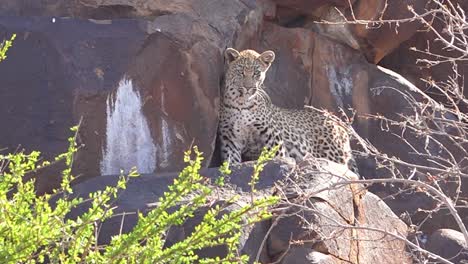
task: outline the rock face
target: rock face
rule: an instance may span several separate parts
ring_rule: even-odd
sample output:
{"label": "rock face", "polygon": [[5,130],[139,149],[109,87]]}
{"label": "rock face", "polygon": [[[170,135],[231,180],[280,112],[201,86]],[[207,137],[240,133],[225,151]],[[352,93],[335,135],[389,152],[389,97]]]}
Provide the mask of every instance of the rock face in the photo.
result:
{"label": "rock face", "polygon": [[[197,144],[209,159],[214,151],[217,126],[217,110],[219,98],[219,87],[223,70],[222,52],[226,46],[234,46],[243,39],[235,37],[242,27],[243,37],[249,37],[248,27],[256,28],[262,10],[253,3],[247,5],[239,1],[197,1],[200,3],[174,2],[168,6],[154,2],[147,11],[140,9],[142,3],[130,8],[138,16],[160,14],[151,21],[145,18],[102,20],[85,19],[94,16],[86,11],[93,7],[91,1],[82,2],[70,2],[70,7],[58,0],[57,9],[52,9],[46,4],[40,8],[25,6],[23,2],[12,2],[0,8],[4,12],[21,15],[23,11],[36,17],[0,17],[0,36],[5,37],[17,33],[17,40],[9,52],[9,59],[0,65],[1,91],[0,105],[3,113],[2,120],[18,133],[2,132],[0,145],[13,152],[19,144],[27,150],[42,149],[47,159],[65,150],[67,145],[68,128],[81,122],[78,140],[83,145],[76,158],[74,169],[84,179],[100,173],[101,163],[106,146],[106,136],[113,133],[106,132],[106,109],[112,102],[123,79],[130,79],[141,100],[143,120],[147,121],[156,152],[152,167],[158,172],[181,170],[183,152],[192,144]],[[55,176],[39,177],[37,183],[39,192],[49,191],[58,184],[59,174]],[[123,9],[110,3],[94,3],[96,8]],[[66,16],[78,16],[81,18],[50,17],[54,13]],[[213,9],[231,11],[223,13],[212,13]],[[131,126],[131,120],[122,121]],[[218,19],[224,21],[213,26]],[[135,141],[126,144],[137,145]]]}
{"label": "rock face", "polygon": [[455,263],[461,263],[462,260],[468,260],[468,246],[465,241],[462,233],[454,230],[448,229],[439,229],[430,235],[429,239],[427,243],[426,248],[430,251]]}
{"label": "rock face", "polygon": [[[375,24],[375,27],[357,24],[350,27],[350,29],[359,43],[360,48],[370,62],[377,63],[389,53],[398,47],[403,42],[413,36],[422,25],[416,21],[405,23],[403,27],[395,24],[385,24],[379,25]],[[409,10],[410,5],[416,13],[423,13],[428,5],[428,1],[416,0],[398,0],[394,1],[390,4],[384,0],[379,0],[375,1],[371,0],[360,0],[353,8],[353,12],[356,19],[360,20],[377,21],[381,19],[386,20],[393,20],[410,18],[414,16]],[[346,17],[351,20],[354,18],[349,10]]]}
{"label": "rock face", "polygon": [[[419,50],[426,50],[428,47],[427,41],[436,38],[435,34],[430,31],[422,31],[415,34],[413,38],[409,39],[382,60],[382,66],[398,71],[404,77],[422,89],[427,90],[436,98],[444,103],[448,99],[437,90],[430,86],[430,84],[422,80],[430,80],[436,83],[447,81],[447,76],[453,76],[456,83],[461,87],[467,87],[468,81],[466,78],[457,78],[453,71],[453,64],[449,62],[439,64],[429,67],[422,61],[418,61],[421,59],[433,60],[434,57],[411,50],[415,48]],[[430,51],[435,54],[439,54],[443,56],[448,56],[455,57],[458,55],[452,51],[446,50],[441,44],[435,43],[429,46]],[[459,72],[463,77],[468,72],[467,63],[457,63]],[[439,22],[435,22],[434,27],[441,32],[445,26]],[[466,103],[460,103],[459,106],[465,113],[468,109]],[[467,3],[462,1],[460,4],[465,5],[463,10],[468,10]],[[468,96],[467,89],[463,90],[465,96]]]}
{"label": "rock face", "polygon": [[[107,106],[108,98],[114,99],[122,79],[130,79],[141,100],[143,120],[147,122],[155,149],[154,164],[146,166],[159,173],[180,170],[182,152],[192,144],[197,144],[214,165],[220,165],[215,151],[219,90],[224,70],[222,51],[230,45],[238,49],[251,48],[261,51],[269,48],[276,52],[277,58],[270,70],[265,83],[274,103],[280,106],[297,108],[307,104],[335,111],[352,107],[356,112],[356,130],[385,152],[411,162],[411,147],[395,143],[394,135],[400,132],[397,126],[394,131],[382,132],[379,124],[364,117],[379,114],[388,117],[397,117],[396,113],[412,111],[402,95],[394,90],[376,88],[389,85],[399,91],[412,91],[410,84],[369,62],[379,61],[406,39],[418,28],[416,24],[399,29],[400,34],[395,35],[392,28],[367,29],[360,26],[337,27],[310,25],[317,20],[339,20],[334,5],[349,16],[349,6],[341,1],[231,1],[187,0],[169,1],[126,1],[106,0],[66,1],[42,0],[34,4],[7,0],[0,8],[0,37],[6,37],[15,32],[18,36],[7,60],[0,65],[1,97],[2,118],[18,133],[0,132],[0,145],[12,151],[19,145],[27,150],[40,149],[48,159],[66,149],[67,128],[81,121],[79,140],[83,145],[75,163],[75,173],[85,179],[100,174],[103,153],[107,148]],[[386,1],[352,1],[360,18],[371,19],[378,17]],[[41,192],[48,191],[58,183],[58,177],[46,176],[37,181]],[[387,16],[391,17],[407,2],[396,1],[388,9]],[[360,164],[368,176],[375,174],[375,168]],[[411,2],[417,11],[424,7],[425,0]]]}
{"label": "rock face", "polygon": [[[427,87],[420,79],[446,80],[453,65],[439,65],[428,70],[416,64],[417,55],[407,50],[413,46],[423,49],[434,36],[430,33],[420,31],[421,25],[416,22],[375,26],[341,23],[354,17],[364,20],[409,18],[408,4],[417,12],[423,12],[429,1],[339,0],[218,0],[44,0],[30,1],[2,0],[0,7],[0,40],[16,33],[17,37],[6,61],[0,62],[0,119],[4,127],[0,132],[0,152],[41,150],[47,160],[66,150],[69,127],[81,123],[77,140],[81,147],[75,158],[73,170],[79,181],[91,180],[98,186],[109,184],[112,178],[94,178],[101,174],[112,174],[135,165],[155,176],[136,180],[137,188],[159,188],[170,181],[164,174],[179,171],[183,165],[183,151],[194,145],[198,146],[206,158],[205,167],[220,165],[216,142],[220,88],[223,81],[224,65],[223,52],[228,46],[238,49],[273,50],[277,56],[265,79],[266,89],[275,105],[290,108],[301,108],[306,104],[338,113],[341,108],[348,115],[355,114],[354,129],[388,157],[423,166],[434,164],[427,158],[437,156],[444,149],[438,143],[427,144],[427,139],[405,128],[405,115],[415,115],[415,110],[408,98],[424,105],[434,99],[444,102],[445,98],[439,94],[428,96],[423,92]],[[346,255],[350,260],[383,261],[356,249],[363,245],[350,241],[339,241],[345,246],[337,248],[331,238],[327,243],[300,246],[294,245],[284,256],[283,263],[297,260],[340,261]],[[371,225],[382,215],[369,215],[367,207],[377,207],[385,211],[375,196],[348,190],[342,194],[361,198],[343,203],[354,210],[339,212],[328,205],[336,203],[333,197],[311,197],[310,203],[330,213],[343,224],[358,224],[354,220]],[[418,212],[418,208],[430,210],[436,207],[434,200],[422,191],[400,193],[386,201],[398,215],[409,212],[415,222],[426,218],[426,213]],[[36,180],[38,193],[49,192],[59,184],[61,164],[39,171]],[[361,177],[380,178],[392,176],[391,171],[379,168],[372,159],[358,159]],[[455,228],[442,211],[426,221],[422,228],[427,234],[442,228]],[[271,234],[269,259],[279,259],[287,244],[284,236]],[[447,189],[461,200],[467,200],[468,184],[453,187],[448,180]],[[373,191],[381,197],[389,197],[395,193],[387,187],[373,187]],[[466,160],[466,150],[451,151],[455,162]],[[155,198],[148,190],[142,200],[127,208],[143,208],[141,201],[149,201]],[[346,236],[373,237],[367,230],[360,230],[352,234],[345,228]],[[377,121],[374,116],[396,120],[393,124]],[[460,208],[462,218],[468,225],[468,210]],[[468,78],[458,78],[458,84],[468,86]],[[443,54],[447,51],[436,43],[432,47]],[[468,10],[466,1],[451,1]],[[409,168],[397,167],[399,171],[409,176]],[[468,72],[466,65],[459,64],[460,73]],[[468,107],[460,102],[460,110],[467,112]],[[315,217],[321,224],[330,225],[326,220]],[[313,240],[321,237],[316,234],[308,234]],[[320,230],[321,234],[329,235],[329,229]],[[431,174],[419,175],[424,181]],[[83,188],[93,188],[88,182]],[[398,223],[394,230],[402,231]],[[436,22],[433,27],[444,28]],[[325,184],[317,177],[317,184]]]}
{"label": "rock face", "polygon": [[[405,237],[407,230],[406,225],[396,217],[384,202],[358,185],[339,184],[354,175],[345,176],[347,168],[332,162],[308,160],[296,166],[280,160],[267,164],[261,175],[254,197],[271,194],[279,195],[283,201],[277,206],[283,210],[277,213],[273,219],[259,223],[252,227],[244,230],[241,240],[240,253],[249,255],[251,264],[258,255],[261,263],[309,263],[315,259],[321,263],[410,263],[405,250],[405,243],[381,232],[386,232]],[[176,174],[145,175],[130,181],[126,189],[115,203],[115,214],[127,212],[124,221],[121,216],[115,217],[103,223],[99,239],[101,243],[107,243],[112,235],[117,234],[123,221],[123,233],[129,232],[136,222],[136,218],[130,214],[137,211],[148,212],[150,205],[160,197],[174,178]],[[228,212],[243,202],[248,203],[251,198],[249,182],[254,165],[250,162],[233,168],[233,172],[227,182],[229,187],[213,191],[214,195],[210,200],[210,204],[226,203],[233,194],[241,197],[236,203],[226,208]],[[209,207],[199,209],[183,226],[173,228],[169,231],[166,242],[167,247],[188,236],[199,222]],[[74,187],[74,194],[85,198],[89,192],[101,189],[116,182],[116,176],[95,177]],[[225,252],[223,248],[201,250],[199,254],[203,256],[220,256]],[[217,169],[206,169],[201,173],[214,181],[219,175]],[[74,212],[71,217],[79,216],[87,206],[83,205]],[[376,231],[365,228],[372,228]]]}

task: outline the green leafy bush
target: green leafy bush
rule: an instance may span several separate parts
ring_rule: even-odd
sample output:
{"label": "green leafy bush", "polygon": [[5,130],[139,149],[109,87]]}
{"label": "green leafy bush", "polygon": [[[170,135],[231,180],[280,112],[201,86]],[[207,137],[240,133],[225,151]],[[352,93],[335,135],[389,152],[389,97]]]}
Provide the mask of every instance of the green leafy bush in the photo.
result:
{"label": "green leafy bush", "polygon": [[[267,208],[277,202],[277,197],[269,197],[253,200],[248,205],[224,215],[220,214],[223,208],[219,206],[210,209],[204,216],[202,221],[188,238],[164,249],[165,235],[170,226],[183,224],[197,210],[207,204],[207,198],[213,190],[205,184],[206,180],[198,173],[201,167],[202,155],[195,146],[192,151],[186,152],[184,160],[188,165],[159,200],[157,208],[144,215],[140,214],[137,224],[131,232],[113,237],[109,245],[98,245],[97,237],[99,223],[111,217],[113,213],[111,202],[117,198],[118,191],[124,189],[130,177],[138,177],[136,171],[130,172],[127,176],[121,175],[116,186],[109,186],[102,190],[90,193],[88,199],[72,198],[73,191],[70,185],[74,178],[71,173],[73,157],[77,150],[75,138],[71,137],[68,151],[56,157],[55,161],[64,160],[67,167],[62,173],[61,187],[52,193],[39,196],[35,194],[34,179],[27,180],[24,176],[28,173],[34,173],[37,169],[50,165],[48,161],[40,161],[40,154],[37,150],[28,154],[20,153],[0,155],[0,263],[40,263],[47,261],[54,263],[236,263],[247,262],[247,256],[239,256],[237,250],[240,235],[246,218],[249,225],[270,218]],[[195,254],[196,250],[225,244],[229,252],[224,258],[201,258]],[[92,204],[85,213],[75,219],[66,218],[72,209],[85,202]],[[6,53],[16,36],[12,35],[11,39],[0,43],[0,61],[6,59]],[[230,173],[229,166],[225,163],[221,169],[222,176],[215,182],[221,187],[224,183],[224,176]],[[260,171],[263,165],[257,165],[251,184],[253,192]],[[265,160],[272,157],[276,149],[262,154],[259,164],[264,164]],[[190,195],[190,202],[183,202]],[[78,131],[76,126],[72,131]]]}
{"label": "green leafy bush", "polygon": [[[65,161],[67,168],[63,171],[61,187],[51,194],[36,196],[34,188],[34,180],[25,180],[24,175],[49,164],[48,162],[39,162],[40,153],[35,151],[28,154],[22,153],[0,155],[0,263],[32,263],[48,261],[52,263],[195,263],[242,263],[247,261],[247,256],[238,256],[239,238],[246,218],[249,225],[270,217],[267,208],[277,202],[277,198],[269,197],[255,200],[240,209],[221,215],[222,208],[218,206],[210,209],[204,216],[202,221],[187,238],[169,247],[164,248],[165,235],[169,227],[182,224],[199,208],[207,205],[207,197],[213,191],[205,184],[206,180],[199,173],[203,157],[196,147],[186,153],[184,160],[188,165],[159,200],[157,208],[144,215],[140,214],[137,224],[130,233],[114,236],[109,245],[98,245],[97,238],[98,224],[114,215],[111,203],[117,196],[119,190],[125,189],[129,177],[136,177],[138,173],[132,172],[126,176],[121,175],[116,186],[109,186],[103,190],[91,193],[87,199],[79,198],[72,198],[73,191],[69,184],[73,179],[71,172],[73,156],[77,149],[74,138],[70,138],[68,151],[55,159]],[[224,258],[201,258],[194,253],[199,249],[225,244],[229,252]],[[66,215],[74,208],[85,201],[90,202],[91,206],[84,214],[75,219],[67,219]],[[263,154],[260,160],[264,162],[266,157],[272,157],[272,151]],[[223,173],[229,173],[229,169],[223,165]],[[59,197],[52,207],[51,199]],[[191,198],[189,202],[183,202],[189,194]]]}
{"label": "green leafy bush", "polygon": [[10,39],[11,40],[5,40],[0,43],[0,62],[6,59],[7,56],[6,55],[7,50],[12,46],[13,41],[16,37],[16,34],[13,34]]}

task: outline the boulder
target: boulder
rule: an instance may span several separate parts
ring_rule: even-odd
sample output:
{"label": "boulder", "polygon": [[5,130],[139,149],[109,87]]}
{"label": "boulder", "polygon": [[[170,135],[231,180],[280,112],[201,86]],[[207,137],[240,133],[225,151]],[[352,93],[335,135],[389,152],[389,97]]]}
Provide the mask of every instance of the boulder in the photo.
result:
{"label": "boulder", "polygon": [[463,263],[460,261],[465,260],[465,262],[468,258],[468,245],[464,238],[463,233],[450,229],[439,229],[431,234],[428,240],[426,245],[426,249],[438,255],[455,263]]}
{"label": "boulder", "polygon": [[[380,263],[409,263],[405,251],[405,243],[390,236],[386,236],[379,232],[356,228],[370,227],[406,237],[406,227],[379,198],[367,192],[360,186],[347,184],[340,186],[339,182],[348,179],[357,179],[345,166],[321,160],[311,159],[296,166],[284,160],[276,160],[267,164],[256,187],[257,191],[253,197],[275,194],[283,198],[275,212],[275,218],[257,224],[243,230],[239,251],[249,256],[251,264],[259,255],[259,261],[266,264],[276,260],[282,263],[306,263],[311,260],[316,260],[320,263],[341,263],[345,261],[357,263],[357,259]],[[112,235],[129,232],[136,223],[136,212],[147,213],[177,175],[170,173],[159,175],[144,175],[130,180],[125,191],[120,192],[118,199],[114,202],[116,216],[103,222],[99,234],[99,243],[104,244],[108,243]],[[213,186],[213,195],[209,197],[209,205],[201,208],[181,226],[171,228],[167,234],[166,246],[176,243],[189,235],[210,207],[217,204],[227,205],[225,213],[229,212],[245,203],[249,203],[252,195],[248,184],[253,171],[253,162],[247,162],[232,168],[233,172],[226,180],[226,186],[220,189]],[[88,197],[88,193],[116,184],[117,176],[94,177],[75,186],[73,194],[82,197]],[[212,257],[225,255],[225,248],[202,249],[198,254]],[[202,170],[201,174],[214,181],[219,175],[216,168]],[[72,212],[69,217],[74,218],[83,213],[88,205],[83,204]],[[225,204],[233,194],[241,198],[233,204]]]}
{"label": "boulder", "polygon": [[[300,163],[296,168],[297,174],[290,177],[278,187],[285,198],[281,207],[289,208],[271,221],[275,223],[269,237],[268,244],[269,251],[276,260],[282,260],[286,253],[286,258],[280,263],[302,263],[291,261],[298,255],[310,258],[314,255],[324,263],[329,263],[334,260],[339,260],[333,263],[393,263],[410,263],[409,257],[405,250],[405,242],[389,235],[385,235],[385,232],[396,235],[402,238],[406,237],[407,227],[391,210],[382,200],[358,184],[339,184],[348,180],[356,179],[356,176],[349,172],[345,166],[325,161],[318,164],[312,160],[307,160]],[[289,252],[292,244],[295,248],[294,252]],[[389,247],[393,253],[389,255]],[[318,255],[314,252],[323,253]]]}
{"label": "boulder", "polygon": [[311,264],[309,263],[318,264],[327,264],[346,263],[332,256],[333,255],[328,255],[312,249],[304,247],[293,247],[287,252],[282,261],[282,263],[289,264],[287,263],[304,264]]}
{"label": "boulder", "polygon": [[[126,189],[119,192],[118,197],[114,203],[115,207],[115,216],[103,222],[101,226],[98,240],[100,244],[106,244],[110,242],[111,237],[120,233],[129,233],[137,222],[136,214],[140,212],[145,214],[155,206],[155,202],[160,198],[177,176],[176,172],[163,174],[148,174],[135,178],[130,178]],[[168,232],[165,246],[169,246],[179,241],[189,235],[209,208],[218,204],[223,205],[235,195],[240,195],[240,199],[235,204],[231,204],[225,208],[224,212],[228,212],[236,209],[244,203],[250,202],[251,197],[249,184],[253,170],[253,162],[249,162],[245,164],[232,167],[232,174],[227,179],[225,189],[218,189],[213,185],[213,195],[209,198],[210,204],[197,210],[192,218],[188,219],[182,226],[172,227]],[[240,251],[244,254],[248,254],[253,260],[257,255],[258,251],[262,250],[260,257],[261,263],[268,263],[270,259],[265,248],[259,249],[268,231],[270,221],[264,221],[254,226],[250,226],[244,230],[241,239]],[[289,174],[293,167],[290,163],[279,160],[268,163],[260,175],[260,180],[256,187],[259,192],[255,195],[259,197],[272,193],[276,182],[282,180]],[[105,176],[103,177],[94,177],[73,187],[73,197],[81,197],[86,198],[90,192],[102,190],[108,186],[116,186],[118,176]],[[226,252],[224,248],[208,248],[197,253],[203,256],[220,256]],[[212,181],[219,177],[219,172],[217,168],[202,169],[200,173]],[[89,207],[89,203],[84,203],[73,210],[69,217],[75,218],[84,213]]]}

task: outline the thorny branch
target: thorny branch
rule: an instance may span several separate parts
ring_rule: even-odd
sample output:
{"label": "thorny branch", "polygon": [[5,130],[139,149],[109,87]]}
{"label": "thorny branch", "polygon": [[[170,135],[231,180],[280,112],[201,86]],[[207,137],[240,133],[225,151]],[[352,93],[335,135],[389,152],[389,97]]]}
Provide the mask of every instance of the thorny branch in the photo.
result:
{"label": "thorny branch", "polygon": [[[392,87],[371,87],[370,92],[376,94],[384,92],[391,93],[406,102],[405,109],[391,117],[377,113],[358,116],[365,120],[378,122],[382,131],[392,135],[411,151],[410,155],[419,157],[419,159],[405,160],[401,157],[390,156],[375,147],[369,142],[360,138],[355,132],[351,131],[355,138],[359,138],[359,144],[363,146],[364,151],[356,154],[375,160],[377,168],[386,168],[389,178],[353,181],[345,180],[328,188],[339,188],[346,184],[362,183],[366,184],[387,183],[400,184],[400,189],[404,186],[423,190],[430,194],[438,203],[434,210],[427,210],[428,216],[446,207],[456,222],[468,246],[468,232],[457,210],[459,199],[467,201],[468,197],[461,195],[462,181],[468,182],[468,113],[468,101],[464,95],[464,76],[460,67],[468,61],[468,20],[464,10],[456,1],[442,0],[429,0],[423,12],[418,12],[411,6],[407,6],[408,17],[401,19],[386,18],[385,13],[393,1],[386,1],[378,18],[374,20],[361,19],[355,14],[351,1],[348,0],[349,6],[347,13],[336,8],[341,17],[338,21],[322,21],[317,23],[332,25],[363,25],[370,29],[388,25],[393,26],[398,34],[398,27],[405,23],[420,23],[422,31],[432,34],[434,41],[427,43],[425,48],[410,48],[421,57],[416,61],[418,66],[429,68],[448,63],[452,70],[444,80],[435,80],[430,77],[421,81],[427,87],[417,87],[410,84],[407,91]],[[405,238],[399,237],[411,247],[422,253],[445,263],[451,263],[423,250],[417,243],[413,243]],[[447,185],[452,180],[456,185],[455,192],[449,194]],[[416,223],[416,227],[420,227],[422,223]]]}
{"label": "thorny branch", "polygon": [[[287,208],[293,208],[300,209],[300,212],[309,211],[318,216],[323,217],[332,222],[332,226],[334,227],[334,231],[327,235],[322,233],[320,238],[322,241],[330,239],[343,238],[340,229],[347,229],[364,230],[381,233],[386,236],[402,241],[413,250],[423,255],[444,263],[452,263],[452,262],[438,255],[428,251],[422,248],[417,241],[415,243],[410,241],[405,235],[370,226],[360,225],[356,220],[354,225],[350,224],[342,224],[332,217],[316,209],[310,201],[318,195],[322,193],[334,190],[338,190],[350,185],[358,185],[362,186],[367,185],[387,183],[399,183],[421,189],[425,190],[435,196],[444,205],[449,209],[450,213],[455,219],[467,242],[468,242],[468,232],[459,215],[451,199],[444,194],[441,190],[426,183],[419,181],[404,179],[394,179],[396,178],[384,179],[354,180],[348,179],[348,176],[340,175],[319,168],[316,172],[328,173],[331,180],[327,186],[313,191],[308,190],[304,191],[300,188],[296,188],[300,192],[291,199],[280,186],[278,191],[283,198],[283,210],[275,221],[275,225],[280,218],[284,215]],[[302,222],[305,223],[305,227],[312,226],[309,221],[302,213],[297,212],[293,214],[302,219]],[[291,241],[291,243],[303,243],[309,241]]]}

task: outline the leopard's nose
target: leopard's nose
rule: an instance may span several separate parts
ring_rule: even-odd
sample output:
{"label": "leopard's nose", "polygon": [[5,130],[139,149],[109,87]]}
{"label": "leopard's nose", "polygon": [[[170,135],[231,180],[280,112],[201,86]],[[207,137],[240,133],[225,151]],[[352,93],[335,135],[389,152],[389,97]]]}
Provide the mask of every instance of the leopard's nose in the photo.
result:
{"label": "leopard's nose", "polygon": [[245,88],[246,92],[250,92],[254,90],[255,90],[255,86],[244,86],[244,90]]}

